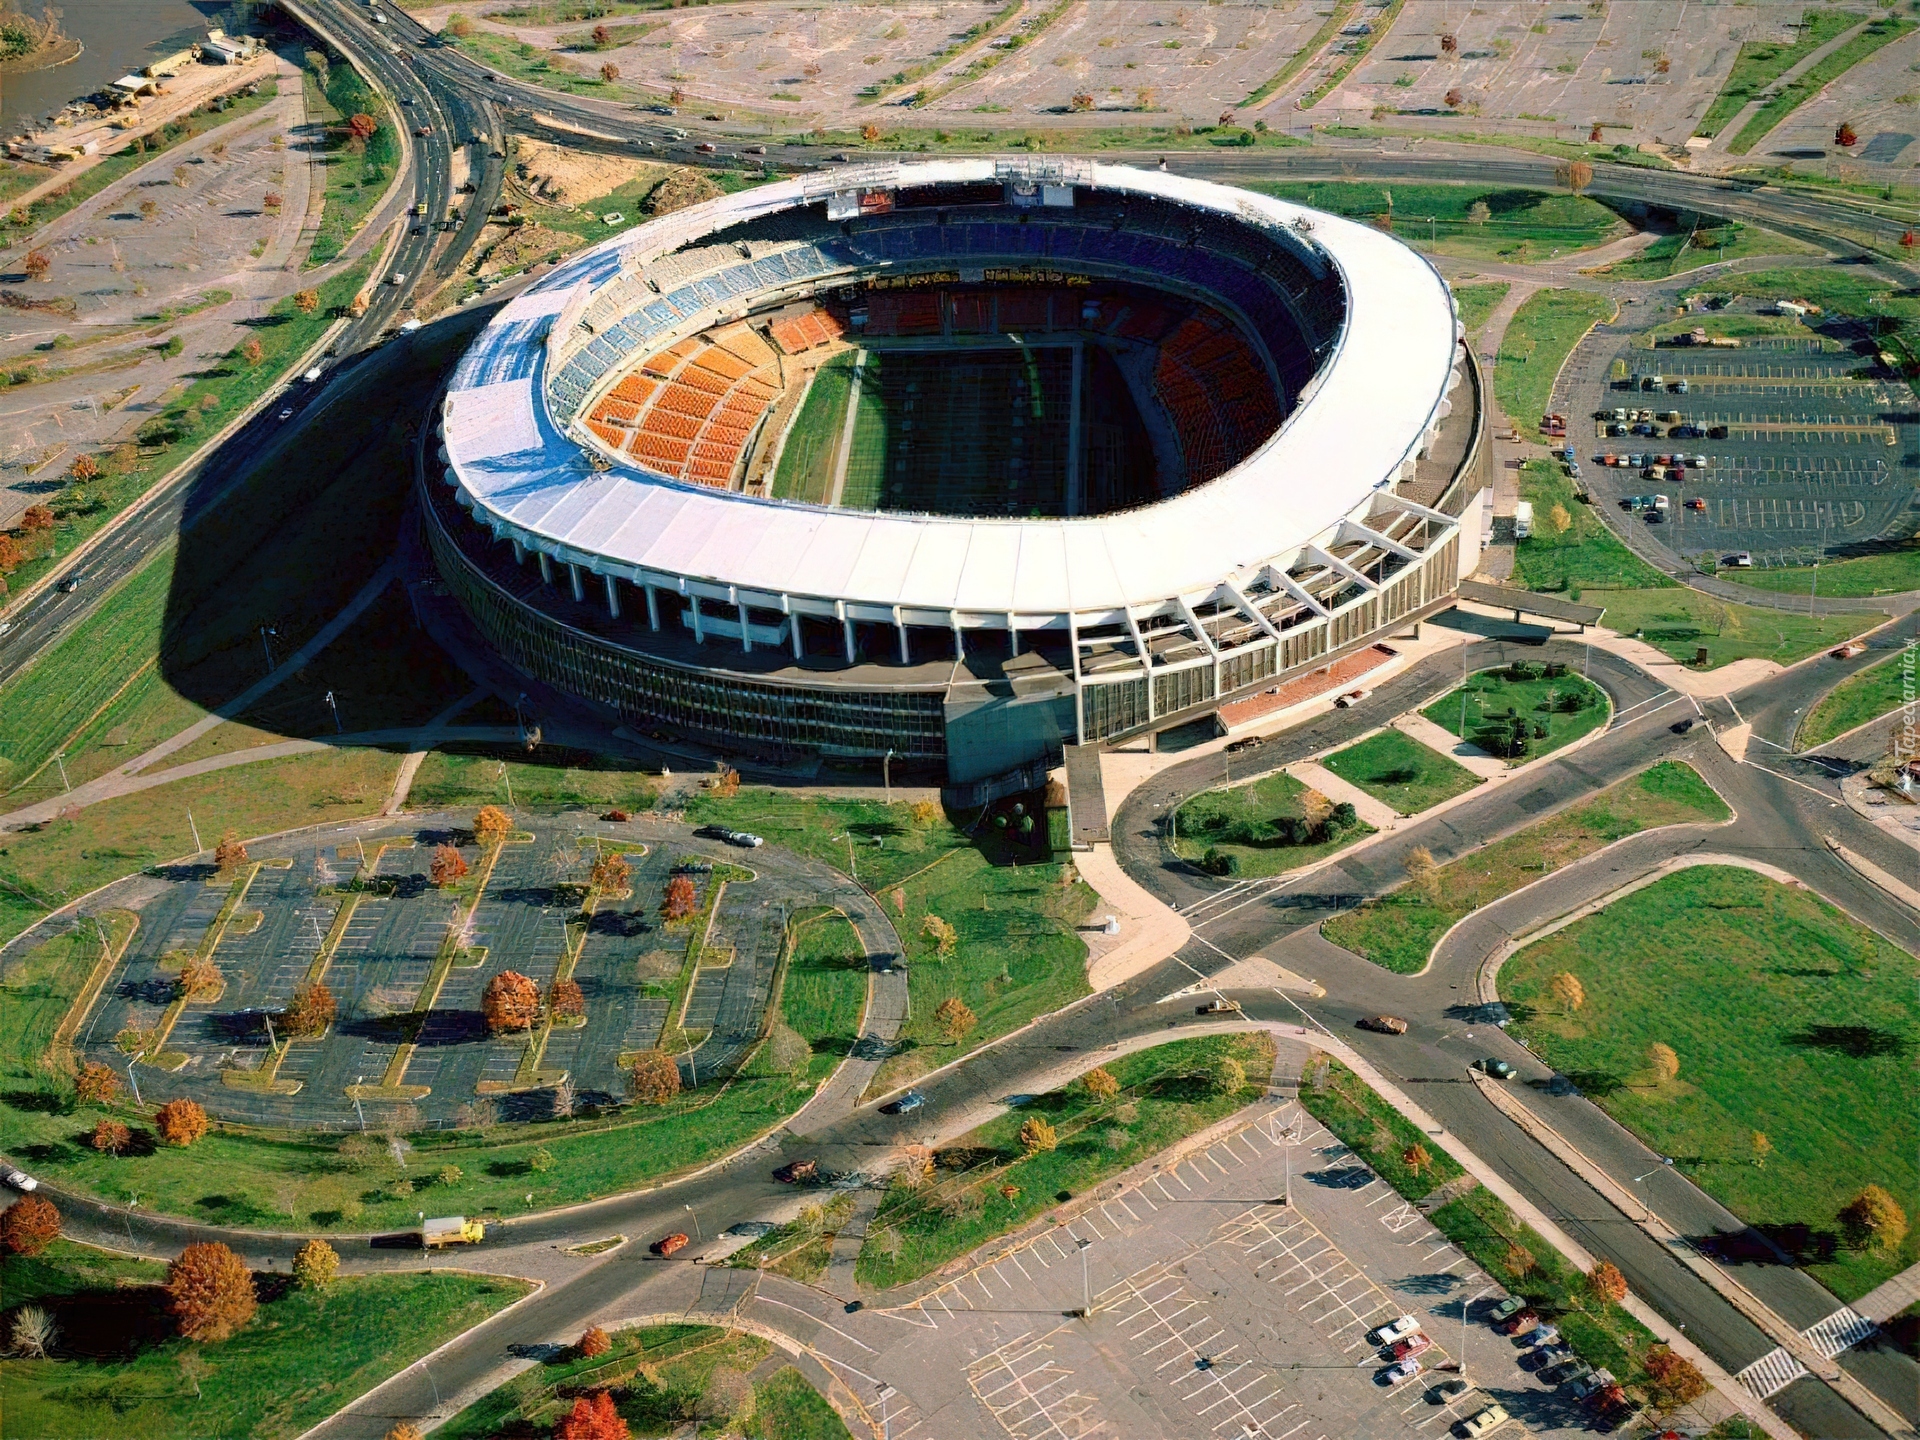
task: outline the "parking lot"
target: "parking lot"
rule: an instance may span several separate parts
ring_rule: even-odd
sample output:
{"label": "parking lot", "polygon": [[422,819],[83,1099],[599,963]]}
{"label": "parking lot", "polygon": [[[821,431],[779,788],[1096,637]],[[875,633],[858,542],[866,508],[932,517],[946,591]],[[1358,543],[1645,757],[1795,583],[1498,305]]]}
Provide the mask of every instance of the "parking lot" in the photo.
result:
{"label": "parking lot", "polygon": [[[1756,567],[1806,564],[1861,542],[1910,533],[1916,524],[1915,483],[1920,477],[1910,390],[1879,364],[1864,337],[1837,345],[1817,337],[1767,336],[1743,339],[1738,349],[1621,345],[1614,358],[1614,382],[1586,387],[1570,425],[1583,476],[1597,502],[1616,509],[1633,497],[1667,494],[1670,504],[1658,522],[1640,512],[1650,539],[1687,558],[1748,552]],[[1669,455],[1686,458],[1682,473],[1649,473],[1652,463]],[[1606,455],[1644,457],[1647,463],[1606,466]],[[1628,411],[1628,434],[1614,434],[1621,409]]]}
{"label": "parking lot", "polygon": [[[1276,1094],[1248,1127],[1146,1175],[986,1264],[953,1276],[905,1309],[868,1309],[813,1341],[859,1374],[885,1377],[892,1390],[891,1435],[1006,1434],[1017,1440],[1096,1436],[1258,1436],[1273,1440],[1335,1440],[1464,1434],[1463,1421],[1497,1402],[1513,1416],[1499,1434],[1568,1434],[1589,1429],[1589,1413],[1530,1373],[1541,1357],[1488,1326],[1486,1312],[1505,1294],[1469,1259],[1290,1098]],[[1388,1356],[1370,1334],[1401,1315],[1413,1315],[1432,1346],[1419,1355],[1422,1372],[1398,1386],[1387,1383]],[[1468,1387],[1452,1397],[1440,1388],[1463,1362]]]}
{"label": "parking lot", "polygon": [[[140,910],[140,927],[80,1030],[85,1057],[127,1067],[116,1037],[166,1024],[184,957],[210,948],[223,988],[187,1004],[138,1078],[148,1102],[189,1094],[222,1118],[274,1124],[340,1126],[358,1122],[351,1087],[387,1085],[403,1090],[428,1124],[454,1122],[463,1105],[490,1096],[509,1119],[520,1105],[542,1106],[541,1089],[566,1074],[581,1099],[626,1098],[621,1056],[657,1045],[676,998],[702,1075],[723,1076],[751,1047],[773,988],[786,912],[819,898],[803,878],[757,874],[727,883],[692,984],[680,991],[690,933],[667,928],[657,913],[669,875],[692,859],[698,902],[704,907],[715,877],[704,861],[740,855],[675,826],[603,824],[581,813],[543,821],[503,847],[478,906],[466,919],[472,889],[442,890],[427,874],[437,845],[455,843],[476,877],[485,859],[457,816],[359,835],[256,848],[251,880],[214,876],[208,867],[182,867],[156,882]],[[553,1028],[536,1056],[524,1031],[489,1037],[480,1008],[486,983],[502,970],[517,970],[545,990],[557,974],[582,890],[597,838],[616,834],[631,869],[630,890],[601,900],[570,971],[586,998],[585,1025]],[[340,1005],[338,1019],[323,1037],[274,1048],[270,1027],[303,982],[322,977]]]}

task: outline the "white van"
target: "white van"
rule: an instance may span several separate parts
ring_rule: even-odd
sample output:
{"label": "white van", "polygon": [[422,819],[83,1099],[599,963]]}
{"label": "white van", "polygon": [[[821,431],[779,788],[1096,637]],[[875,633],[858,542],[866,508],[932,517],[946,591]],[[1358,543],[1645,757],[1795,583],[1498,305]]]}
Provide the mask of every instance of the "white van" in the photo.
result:
{"label": "white van", "polygon": [[1533,530],[1533,507],[1529,501],[1519,501],[1515,513],[1515,540],[1524,540],[1531,537]]}

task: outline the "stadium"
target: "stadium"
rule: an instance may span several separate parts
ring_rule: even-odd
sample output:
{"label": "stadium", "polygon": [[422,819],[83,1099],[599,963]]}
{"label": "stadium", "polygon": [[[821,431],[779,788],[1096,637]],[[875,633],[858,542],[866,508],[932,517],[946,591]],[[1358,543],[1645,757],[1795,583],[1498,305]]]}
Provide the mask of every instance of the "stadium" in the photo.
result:
{"label": "stadium", "polygon": [[1163,173],[1071,160],[984,159],[848,168],[767,184],[642,224],[565,261],[501,310],[458,363],[441,405],[438,484],[424,483],[425,530],[441,577],[485,643],[520,672],[637,731],[674,730],[748,755],[927,761],[954,787],[1018,788],[1070,745],[1112,744],[1191,724],[1317,671],[1445,603],[1480,552],[1480,386],[1445,283],[1425,260],[1382,230],[1244,191]]}

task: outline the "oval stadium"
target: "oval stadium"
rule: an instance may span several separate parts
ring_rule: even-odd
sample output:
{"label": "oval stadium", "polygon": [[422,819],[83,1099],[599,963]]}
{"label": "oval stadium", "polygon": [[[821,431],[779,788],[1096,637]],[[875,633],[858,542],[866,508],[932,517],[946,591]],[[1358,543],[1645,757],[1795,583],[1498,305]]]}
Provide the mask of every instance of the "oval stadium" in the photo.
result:
{"label": "oval stadium", "polygon": [[423,496],[427,535],[440,576],[486,643],[523,675],[590,704],[612,724],[655,733],[661,725],[742,754],[919,760],[959,788],[1023,784],[1069,746],[1119,743],[1194,723],[1308,677],[1445,604],[1481,548],[1480,387],[1446,284],[1425,260],[1383,230],[1208,181],[1075,160],[982,159],[846,168],[763,185],[642,224],[567,260],[501,310],[460,361],[441,404],[439,462]]}

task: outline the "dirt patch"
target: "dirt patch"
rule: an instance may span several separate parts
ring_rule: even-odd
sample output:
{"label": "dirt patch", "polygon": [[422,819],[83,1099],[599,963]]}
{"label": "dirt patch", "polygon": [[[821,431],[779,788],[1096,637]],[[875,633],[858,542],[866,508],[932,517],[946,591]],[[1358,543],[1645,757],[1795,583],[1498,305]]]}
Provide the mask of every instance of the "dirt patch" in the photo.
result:
{"label": "dirt patch", "polygon": [[516,144],[517,174],[533,194],[556,204],[580,204],[637,181],[650,183],[670,174],[671,167],[617,156],[575,151],[522,136]]}
{"label": "dirt patch", "polygon": [[564,254],[586,243],[580,237],[533,224],[515,227],[501,227],[499,240],[488,250],[476,273],[486,276],[520,268],[552,255]]}
{"label": "dirt patch", "polygon": [[650,981],[669,980],[678,974],[685,958],[685,949],[675,950],[656,949],[639,956],[636,963],[636,977],[643,983]]}
{"label": "dirt patch", "polygon": [[720,196],[723,192],[717,184],[700,171],[687,169],[673,171],[650,192],[645,201],[645,208],[650,215],[664,215]]}

